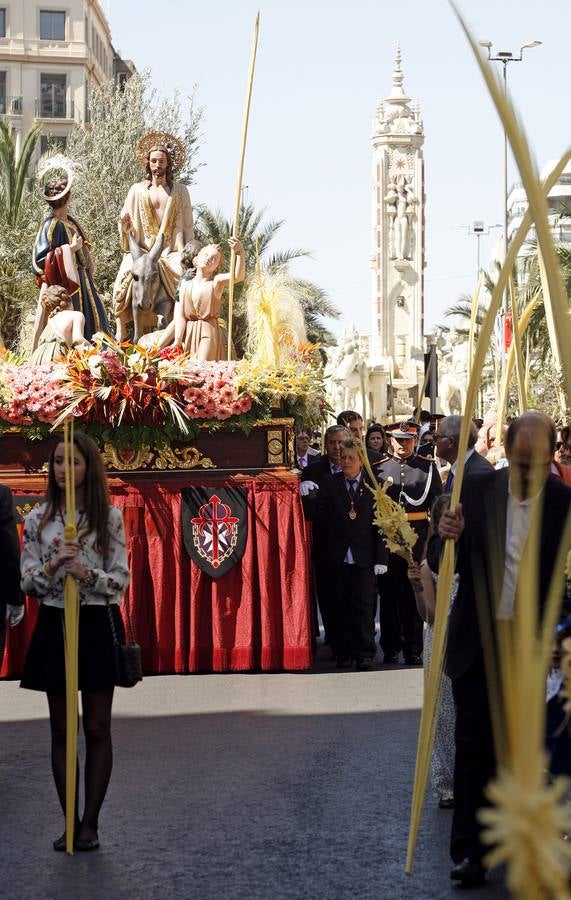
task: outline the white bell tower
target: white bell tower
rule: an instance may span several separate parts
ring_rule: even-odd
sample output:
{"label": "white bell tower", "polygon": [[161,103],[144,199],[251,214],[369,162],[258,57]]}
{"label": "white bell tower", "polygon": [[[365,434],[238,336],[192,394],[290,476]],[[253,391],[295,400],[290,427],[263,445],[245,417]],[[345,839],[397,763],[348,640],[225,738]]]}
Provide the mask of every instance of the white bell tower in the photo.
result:
{"label": "white bell tower", "polygon": [[423,320],[424,312],[424,164],[422,152],[424,131],[418,103],[413,103],[404,92],[400,47],[397,43],[390,95],[378,105],[374,119],[372,140],[373,152],[372,189],[373,193],[372,299],[372,330],[370,344],[370,361],[375,377],[377,398],[375,404],[378,413],[386,414],[386,404],[393,402],[396,415],[408,414],[418,401],[418,386],[422,384],[424,367]]}

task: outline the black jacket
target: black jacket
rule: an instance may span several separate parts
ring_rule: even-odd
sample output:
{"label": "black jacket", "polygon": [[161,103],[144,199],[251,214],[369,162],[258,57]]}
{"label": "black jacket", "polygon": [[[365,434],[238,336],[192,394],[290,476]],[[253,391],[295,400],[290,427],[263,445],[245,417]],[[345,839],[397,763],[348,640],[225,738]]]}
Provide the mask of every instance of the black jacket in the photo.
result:
{"label": "black jacket", "polygon": [[386,564],[387,554],[378,529],[373,523],[373,495],[367,486],[363,475],[357,490],[354,502],[356,518],[352,520],[349,515],[351,503],[344,476],[341,472],[324,480],[317,495],[315,505],[315,524],[320,534],[320,540],[316,549],[317,560],[334,566],[342,565],[350,547],[356,566],[372,569],[375,564]]}
{"label": "black jacket", "polygon": [[[462,499],[465,524],[463,533],[458,544],[457,568],[460,578],[458,593],[450,614],[449,623],[446,671],[451,678],[458,678],[466,672],[482,652],[482,641],[479,623],[477,603],[482,603],[490,616],[494,617],[501,597],[505,568],[506,522],[508,497],[509,468],[468,475],[463,484]],[[562,484],[560,480],[549,476],[538,502],[543,504],[541,524],[541,539],[537,594],[538,605],[541,611],[546,600],[564,526],[571,501],[571,489]]]}

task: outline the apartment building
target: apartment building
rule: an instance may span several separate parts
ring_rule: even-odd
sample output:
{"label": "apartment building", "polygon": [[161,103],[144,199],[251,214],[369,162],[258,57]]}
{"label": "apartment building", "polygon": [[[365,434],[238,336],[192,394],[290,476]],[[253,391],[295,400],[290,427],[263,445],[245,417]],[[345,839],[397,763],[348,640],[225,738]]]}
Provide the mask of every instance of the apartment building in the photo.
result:
{"label": "apartment building", "polygon": [[109,25],[99,0],[66,0],[62,3],[55,0],[0,0],[0,111],[10,122],[17,151],[26,132],[38,121],[44,125],[40,143],[40,153],[46,149],[50,138],[55,138],[65,148],[67,136],[75,123],[83,124],[89,122],[89,98],[92,87],[114,78],[121,82],[133,73],[134,67],[130,61],[122,60],[113,47]]}

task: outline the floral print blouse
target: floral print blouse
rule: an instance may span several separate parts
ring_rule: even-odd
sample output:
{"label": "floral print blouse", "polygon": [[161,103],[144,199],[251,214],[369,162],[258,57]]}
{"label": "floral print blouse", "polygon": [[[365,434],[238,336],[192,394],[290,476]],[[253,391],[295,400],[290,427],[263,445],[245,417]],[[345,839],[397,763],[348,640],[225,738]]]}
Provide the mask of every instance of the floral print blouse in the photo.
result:
{"label": "floral print blouse", "polygon": [[[82,515],[78,510],[76,517],[81,563],[95,575],[94,583],[88,586],[78,581],[80,600],[81,605],[104,605],[108,603],[121,603],[123,594],[129,583],[130,578],[122,513],[117,507],[110,506],[108,523],[109,533],[109,549],[105,558],[95,549],[96,537],[94,532],[85,533],[82,529]],[[65,571],[61,566],[52,578],[46,574],[44,567],[60,549],[64,542],[64,522],[61,514],[45,524],[40,536],[38,530],[46,507],[43,503],[39,508],[31,510],[25,519],[21,563],[21,588],[28,595],[36,598],[45,605],[64,608],[63,594]]]}

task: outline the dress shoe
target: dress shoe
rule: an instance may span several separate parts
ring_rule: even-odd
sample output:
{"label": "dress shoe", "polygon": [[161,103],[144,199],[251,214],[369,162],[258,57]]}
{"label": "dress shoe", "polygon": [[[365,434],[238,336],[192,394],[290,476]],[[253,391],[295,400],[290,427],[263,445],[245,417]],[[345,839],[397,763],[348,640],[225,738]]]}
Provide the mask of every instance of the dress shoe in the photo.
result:
{"label": "dress shoe", "polygon": [[337,661],[336,666],[337,669],[350,669],[352,666],[352,662],[350,658],[346,657],[337,657]]}
{"label": "dress shoe", "polygon": [[399,663],[399,658],[397,654],[385,654],[383,659],[383,663],[387,665],[395,665]]}
{"label": "dress shoe", "polygon": [[405,665],[410,666],[423,666],[423,661],[421,656],[413,655],[405,657]]}
{"label": "dress shoe", "polygon": [[76,839],[74,847],[76,851],[83,852],[87,852],[94,851],[100,848],[99,841],[97,837],[95,838],[90,838]]}
{"label": "dress shoe", "polygon": [[367,658],[356,658],[355,661],[355,667],[356,671],[364,672],[372,670],[373,666],[372,660]]}
{"label": "dress shoe", "polygon": [[455,809],[455,804],[454,797],[451,795],[444,795],[439,798],[438,805],[439,809]]}
{"label": "dress shoe", "polygon": [[468,888],[480,886],[485,882],[486,878],[485,870],[479,861],[474,861],[467,857],[451,869],[450,878],[461,883],[463,887]]}

